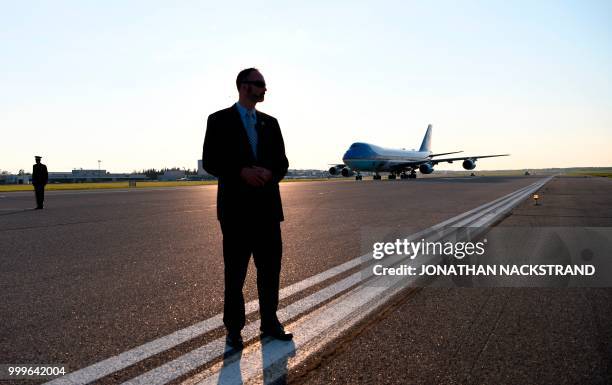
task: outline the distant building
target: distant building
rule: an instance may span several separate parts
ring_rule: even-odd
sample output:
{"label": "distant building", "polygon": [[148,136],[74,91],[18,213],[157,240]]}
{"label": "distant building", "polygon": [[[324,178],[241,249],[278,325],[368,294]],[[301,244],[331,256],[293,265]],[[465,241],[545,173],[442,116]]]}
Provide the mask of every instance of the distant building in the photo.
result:
{"label": "distant building", "polygon": [[[49,172],[49,183],[71,183],[94,182],[107,182],[133,180],[148,180],[147,176],[142,174],[118,173],[109,173],[104,170],[73,170],[70,172]],[[31,174],[16,175],[10,174],[0,174],[0,184],[31,184]]]}
{"label": "distant building", "polygon": [[289,169],[285,177],[285,178],[290,179],[298,179],[319,178],[325,178],[329,176],[328,172],[324,170],[308,169]]}
{"label": "distant building", "polygon": [[70,172],[49,172],[49,183],[69,183],[92,182],[105,182],[135,180],[148,180],[147,176],[142,174],[124,173],[110,173],[105,170],[79,169],[75,169]]}
{"label": "distant building", "polygon": [[197,173],[198,176],[202,176],[205,177],[210,176],[203,168],[203,162],[202,160],[198,160]]}
{"label": "distant building", "polygon": [[31,175],[29,174],[18,175],[10,174],[0,174],[0,185],[3,184],[30,184],[31,182]]}

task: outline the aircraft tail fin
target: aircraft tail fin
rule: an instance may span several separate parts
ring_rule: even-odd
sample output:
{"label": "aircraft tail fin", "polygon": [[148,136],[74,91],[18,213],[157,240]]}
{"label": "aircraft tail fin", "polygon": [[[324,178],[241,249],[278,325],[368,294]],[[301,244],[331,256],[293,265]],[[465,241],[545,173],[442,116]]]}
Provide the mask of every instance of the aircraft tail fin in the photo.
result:
{"label": "aircraft tail fin", "polygon": [[431,151],[431,147],[432,141],[431,137],[432,133],[432,126],[433,125],[429,124],[426,132],[421,145],[419,151]]}

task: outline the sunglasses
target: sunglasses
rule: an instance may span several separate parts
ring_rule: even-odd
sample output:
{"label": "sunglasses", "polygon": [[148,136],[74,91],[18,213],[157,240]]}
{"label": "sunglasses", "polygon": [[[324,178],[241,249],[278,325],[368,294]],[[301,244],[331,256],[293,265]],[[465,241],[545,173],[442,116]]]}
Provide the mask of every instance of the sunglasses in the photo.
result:
{"label": "sunglasses", "polygon": [[263,81],[242,81],[242,83],[247,84],[251,84],[256,86],[260,88],[264,88],[266,87],[266,83]]}

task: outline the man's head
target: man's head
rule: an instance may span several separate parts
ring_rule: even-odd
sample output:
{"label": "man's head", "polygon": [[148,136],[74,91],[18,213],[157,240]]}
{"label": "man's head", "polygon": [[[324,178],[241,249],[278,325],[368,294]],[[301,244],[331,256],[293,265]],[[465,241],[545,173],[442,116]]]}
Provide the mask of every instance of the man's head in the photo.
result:
{"label": "man's head", "polygon": [[239,100],[241,104],[248,108],[253,108],[256,103],[263,101],[267,90],[264,78],[256,68],[250,68],[240,71],[236,79],[236,84],[239,94]]}
{"label": "man's head", "polygon": [[35,156],[35,160],[38,165],[41,161],[41,156]]}

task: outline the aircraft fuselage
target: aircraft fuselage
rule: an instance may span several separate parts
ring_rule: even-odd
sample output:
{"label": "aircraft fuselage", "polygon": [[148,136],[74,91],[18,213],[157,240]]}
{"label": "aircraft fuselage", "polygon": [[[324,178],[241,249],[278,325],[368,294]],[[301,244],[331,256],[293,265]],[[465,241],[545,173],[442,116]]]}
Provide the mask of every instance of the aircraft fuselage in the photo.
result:
{"label": "aircraft fuselage", "polygon": [[351,169],[357,171],[388,172],[392,170],[395,166],[409,162],[422,162],[427,161],[432,153],[431,151],[414,151],[398,149],[391,149],[385,148],[371,144],[360,142],[352,144],[345,153],[342,159],[344,164]]}

